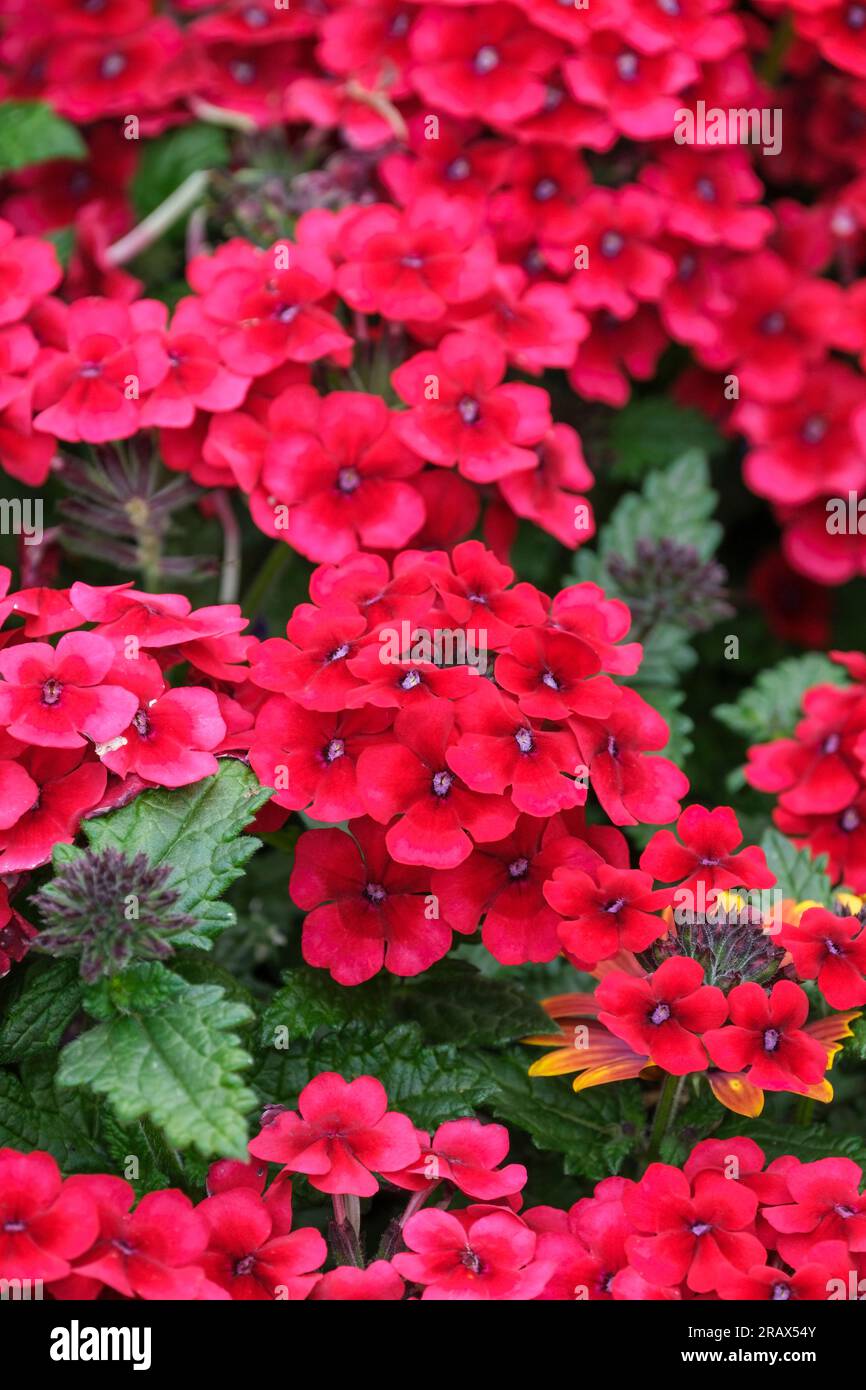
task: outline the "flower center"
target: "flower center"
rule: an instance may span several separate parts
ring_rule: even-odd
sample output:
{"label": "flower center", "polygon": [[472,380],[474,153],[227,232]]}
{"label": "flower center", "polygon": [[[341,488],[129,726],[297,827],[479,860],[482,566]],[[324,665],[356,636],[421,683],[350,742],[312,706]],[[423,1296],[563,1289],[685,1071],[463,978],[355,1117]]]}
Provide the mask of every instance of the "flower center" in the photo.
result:
{"label": "flower center", "polygon": [[614,258],[622,251],[624,244],[624,239],[619,232],[612,230],[608,230],[602,236],[600,240],[600,248],[602,255],[606,258]]}
{"label": "flower center", "polygon": [[421,684],[421,675],[417,670],[413,669],[406,673],[399,682],[400,687],[404,690],[410,690],[415,688]]}
{"label": "flower center", "polygon": [[103,58],[100,64],[99,70],[100,76],[111,79],[119,76],[127,68],[127,59],[122,53],[110,53]]}
{"label": "flower center", "polygon": [[16,1234],[23,1233],[27,1228],[26,1222],[20,1219],[7,1221],[2,1228],[5,1233],[10,1234]]}
{"label": "flower center", "polygon": [[471,167],[468,159],[462,156],[458,156],[452,161],[448,165],[445,170],[446,177],[453,180],[464,180],[470,175]]}
{"label": "flower center", "polygon": [[251,1273],[255,1263],[255,1259],[254,1255],[249,1255],[236,1261],[232,1270],[236,1276],[245,1276]]}
{"label": "flower center", "polygon": [[[614,915],[619,913],[626,903],[625,899],[621,897],[612,901],[603,907],[604,912]],[[659,1007],[668,1008],[664,1005]],[[668,1016],[670,1011],[668,1009]]]}
{"label": "flower center", "polygon": [[532,731],[528,728],[524,727],[517,730],[514,737],[520,751],[525,754],[530,753],[534,748],[534,743]]}
{"label": "flower center", "polygon": [[434,774],[432,781],[432,790],[436,796],[443,797],[448,794],[453,782],[453,775],[447,770],[442,770]]}
{"label": "flower center", "polygon": [[848,807],[842,814],[839,820],[840,828],[847,833],[851,833],[859,828],[861,822],[859,814],[853,807]]}
{"label": "flower center", "polygon": [[629,51],[625,51],[618,56],[616,60],[616,67],[619,77],[624,81],[633,81],[637,75],[639,63],[637,55]]}
{"label": "flower center", "polygon": [[826,420],[822,417],[818,415],[808,418],[802,429],[802,437],[805,442],[811,444],[817,444],[821,442],[827,434],[828,426]]}
{"label": "flower center", "polygon": [[460,1262],[467,1270],[476,1275],[480,1273],[482,1268],[482,1264],[478,1255],[472,1249],[468,1248],[460,1254]]}
{"label": "flower center", "polygon": [[791,1289],[789,1285],[784,1283],[773,1284],[771,1296],[772,1301],[786,1301],[791,1299]]}
{"label": "flower center", "polygon": [[712,1226],[710,1223],[702,1222],[697,1222],[691,1226],[691,1233],[699,1238],[707,1234],[712,1230]]}
{"label": "flower center", "polygon": [[712,180],[707,177],[702,177],[697,180],[695,187],[698,197],[703,201],[710,202],[714,202],[716,198],[716,190]]}
{"label": "flower center", "polygon": [[844,1204],[835,1204],[833,1210],[840,1218],[846,1220],[852,1217],[856,1214],[855,1209]]}
{"label": "flower center", "polygon": [[364,892],[367,898],[373,903],[379,903],[385,899],[386,895],[386,890],[381,885],[374,883],[368,883],[365,888]]}
{"label": "flower center", "polygon": [[237,60],[229,63],[229,72],[231,77],[240,85],[250,85],[255,81],[256,73],[256,69],[253,62],[241,60]]}
{"label": "flower center", "polygon": [[343,659],[349,654],[350,648],[347,643],[343,643],[333,650],[333,651],[326,659],[328,663]]}
{"label": "flower center", "polygon": [[769,313],[764,316],[760,323],[761,330],[766,334],[774,336],[782,333],[786,326],[786,320],[784,315],[781,311],[777,310]]}
{"label": "flower center", "polygon": [[841,736],[837,733],[831,733],[824,741],[822,745],[822,753],[830,755],[836,753],[840,747],[841,741]]}
{"label": "flower center", "polygon": [[274,317],[280,322],[286,324],[293,322],[299,312],[300,306],[281,303],[274,310]]}
{"label": "flower center", "polygon": [[866,23],[866,9],[859,5],[851,5],[846,14],[846,22],[849,28],[856,30],[862,29]]}
{"label": "flower center", "polygon": [[529,863],[528,859],[524,857],[520,857],[512,861],[508,866],[508,872],[512,879],[519,879],[525,877],[528,871]]}
{"label": "flower center", "polygon": [[472,397],[464,396],[458,404],[458,412],[463,422],[468,425],[476,424],[480,416],[480,406],[478,401]]}
{"label": "flower center", "polygon": [[781,1033],[776,1028],[769,1028],[764,1031],[763,1040],[763,1046],[765,1051],[771,1053],[777,1051],[781,1041]]}
{"label": "flower center", "polygon": [[337,486],[340,491],[347,494],[351,493],[357,489],[361,481],[361,477],[358,471],[353,467],[344,467],[339,470],[337,478]]}
{"label": "flower center", "polygon": [[669,1020],[671,1016],[671,1010],[669,1005],[663,1002],[656,1005],[649,1016],[649,1021],[655,1026],[659,1026]]}
{"label": "flower center", "polygon": [[476,72],[481,75],[485,75],[496,69],[500,62],[500,56],[496,48],[491,45],[483,45],[476,54],[473,65]]}
{"label": "flower center", "polygon": [[62,693],[63,688],[60,682],[54,678],[50,678],[44,682],[42,689],[42,703],[49,706],[53,706],[59,703]]}
{"label": "flower center", "polygon": [[413,253],[402,256],[400,263],[403,267],[415,270],[421,269],[425,265],[424,257],[416,253]]}
{"label": "flower center", "polygon": [[243,18],[248,27],[254,29],[259,29],[265,27],[269,21],[269,16],[263,9],[258,6],[250,6],[244,11]]}
{"label": "flower center", "polygon": [[328,744],[325,751],[325,760],[330,763],[335,761],[345,755],[345,745],[344,740],[337,738],[333,738]]}
{"label": "flower center", "polygon": [[138,734],[143,738],[148,736],[151,727],[149,718],[147,713],[144,709],[140,708],[134,716],[132,722]]}
{"label": "flower center", "polygon": [[555,180],[548,177],[540,180],[536,185],[534,191],[535,200],[544,202],[553,199],[559,191],[559,187]]}
{"label": "flower center", "polygon": [[548,670],[542,676],[542,683],[554,690],[558,691],[560,687],[559,683],[553,673]]}

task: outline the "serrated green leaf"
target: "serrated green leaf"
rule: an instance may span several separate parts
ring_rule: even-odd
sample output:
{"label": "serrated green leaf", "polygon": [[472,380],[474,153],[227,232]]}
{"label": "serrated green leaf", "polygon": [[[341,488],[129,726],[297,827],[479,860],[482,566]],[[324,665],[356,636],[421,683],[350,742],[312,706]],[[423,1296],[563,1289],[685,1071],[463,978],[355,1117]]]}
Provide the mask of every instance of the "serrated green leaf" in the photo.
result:
{"label": "serrated green leaf", "polygon": [[95,1098],[86,1094],[59,1091],[54,1084],[54,1059],[39,1058],[23,1064],[17,1075],[7,1070],[0,1070],[0,1147],[6,1146],[26,1151],[37,1149],[51,1153],[65,1173],[105,1171],[110,1165],[99,1138],[100,1126],[99,1108]]}
{"label": "serrated green leaf", "polygon": [[[180,895],[174,910],[195,916],[197,927],[172,937],[175,947],[192,946],[210,950],[213,938],[236,922],[234,909],[218,899],[240,875],[246,862],[260,846],[260,840],[242,832],[270,793],[262,790],[253,772],[238,760],[222,759],[218,773],[193,785],[175,790],[152,789],[141,794],[131,804],[104,816],[85,821],[81,827],[89,843],[98,850],[111,846],[130,855],[143,852],[152,865],[168,863],[172,871],[168,882]],[[57,868],[81,851],[66,847],[56,849],[53,862]]]}
{"label": "serrated green leaf", "polygon": [[566,1079],[529,1077],[528,1072],[529,1059],[525,1050],[514,1050],[501,1054],[483,1053],[474,1062],[492,1087],[485,1108],[502,1121],[526,1131],[537,1148],[564,1154],[566,1172],[596,1181],[618,1171],[639,1140],[646,1120],[638,1086],[628,1082],[575,1093]]}
{"label": "serrated green leaf", "polygon": [[385,982],[378,978],[358,987],[348,988],[338,985],[325,971],[301,967],[284,973],[282,987],[274,994],[260,1018],[260,1041],[263,1048],[274,1046],[278,1036],[286,1037],[289,1042],[311,1038],[320,1028],[337,1029],[353,1020],[375,1023],[380,1016],[387,999]]}
{"label": "serrated green leaf", "polygon": [[0,1063],[19,1062],[44,1052],[54,1050],[72,1019],[81,1007],[82,989],[76,962],[49,960],[32,956],[16,974],[15,991],[0,1020]]}
{"label": "serrated green leaf", "polygon": [[674,453],[692,449],[715,455],[724,447],[724,441],[710,419],[694,408],[679,406],[667,396],[655,395],[643,398],[633,397],[614,417],[610,434],[610,446],[614,456],[613,477],[620,481],[637,481],[650,470],[663,469]]}
{"label": "serrated green leaf", "polygon": [[193,173],[226,165],[229,158],[229,149],[225,132],[215,126],[202,123],[193,123],[170,130],[155,140],[148,141],[143,150],[132,186],[132,199],[138,217],[143,218],[158,206]]}
{"label": "serrated green leaf", "polygon": [[505,1044],[531,1033],[545,1030],[550,1021],[535,999],[512,978],[488,978],[469,962],[448,958],[416,979],[404,982],[395,992],[394,1009],[403,1018],[417,1023],[430,1041],[457,1042],[463,1047],[494,1047]]}
{"label": "serrated green leaf", "polygon": [[284,1049],[271,1048],[265,1057],[253,1083],[264,1103],[279,1103],[295,1107],[300,1091],[313,1076],[322,1071],[336,1071],[349,1080],[364,1074],[375,1075],[384,1085],[392,1107],[408,1113],[416,1125],[428,1129],[448,1120],[472,1114],[487,1098],[494,1084],[480,1074],[478,1068],[456,1045],[427,1043],[418,1025],[410,1023],[375,1029],[363,1022],[354,1022],[314,1040],[301,1040]]}
{"label": "serrated green leaf", "polygon": [[9,101],[0,103],[0,174],[58,159],[81,159],[87,155],[87,146],[79,133],[71,123],[58,116],[48,104],[38,101]]}
{"label": "serrated green leaf", "polygon": [[[712,557],[721,539],[722,529],[712,518],[718,497],[710,484],[708,464],[705,455],[696,449],[681,454],[668,468],[648,474],[640,493],[628,492],[618,503],[599,535],[596,554],[583,549],[577,553],[575,568],[579,578],[599,582],[599,560],[615,554],[633,562],[638,539],[659,541],[672,538],[679,544],[692,546],[704,562]],[[609,580],[603,586],[610,591],[616,590]]]}
{"label": "serrated green leaf", "polygon": [[740,1116],[728,1116],[714,1136],[724,1138],[742,1135],[752,1139],[763,1149],[768,1161],[789,1154],[795,1155],[803,1162],[811,1162],[827,1156],[842,1156],[851,1158],[860,1165],[866,1167],[866,1142],[862,1137],[840,1135],[825,1125],[798,1126],[780,1124],[773,1119],[748,1120]]}
{"label": "serrated green leaf", "polygon": [[790,736],[801,717],[801,703],[804,693],[813,686],[828,683],[841,686],[848,679],[843,669],[819,653],[809,653],[788,659],[760,673],[754,685],[742,692],[736,701],[719,705],[713,710],[714,717],[753,744]]}
{"label": "serrated green leaf", "polygon": [[833,901],[832,886],[826,870],[828,859],[826,853],[814,859],[808,849],[799,849],[781,832],[771,827],[762,835],[761,846],[765,853],[768,866],[777,877],[777,888],[781,890],[785,898],[792,898],[798,902],[810,899],[830,907]]}
{"label": "serrated green leaf", "polygon": [[[181,1148],[194,1144],[203,1155],[244,1156],[246,1139],[245,1117],[256,1099],[238,1075],[251,1062],[231,1029],[251,1018],[250,1009],[227,999],[221,987],[188,984],[161,966],[136,966],[123,974],[127,977],[143,971],[149,975],[143,995],[136,1001],[134,990],[127,991],[126,1006],[142,1010],[113,1017],[71,1042],[61,1054],[57,1081],[62,1086],[85,1087],[108,1097],[122,1125],[147,1115],[161,1128],[170,1145]],[[153,971],[162,972],[161,988],[154,988]]]}

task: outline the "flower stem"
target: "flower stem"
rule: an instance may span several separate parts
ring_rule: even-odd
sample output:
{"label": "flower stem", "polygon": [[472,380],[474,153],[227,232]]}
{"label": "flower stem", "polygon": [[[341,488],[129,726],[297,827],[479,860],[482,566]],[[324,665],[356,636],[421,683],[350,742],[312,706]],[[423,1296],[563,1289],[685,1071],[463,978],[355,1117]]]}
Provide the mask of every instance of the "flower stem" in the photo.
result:
{"label": "flower stem", "polygon": [[107,248],[104,259],[109,266],[116,266],[126,264],[152,245],[185,213],[189,211],[201,200],[210,178],[210,171],[195,171],[187,177],[171,195],[127,234]]}
{"label": "flower stem", "polygon": [[219,594],[220,604],[236,603],[240,586],[241,568],[241,544],[240,529],[232,507],[230,497],[225,489],[217,489],[213,495],[214,510],[223,530],[224,541]]}
{"label": "flower stem", "polygon": [[656,1108],[646,1158],[647,1167],[650,1163],[657,1161],[663,1140],[674,1117],[677,1102],[683,1078],[667,1075],[664,1081]]}
{"label": "flower stem", "polygon": [[277,581],[293,553],[290,547],[283,541],[276,541],[263,564],[241,600],[242,611],[251,620],[255,619],[271,585]]}

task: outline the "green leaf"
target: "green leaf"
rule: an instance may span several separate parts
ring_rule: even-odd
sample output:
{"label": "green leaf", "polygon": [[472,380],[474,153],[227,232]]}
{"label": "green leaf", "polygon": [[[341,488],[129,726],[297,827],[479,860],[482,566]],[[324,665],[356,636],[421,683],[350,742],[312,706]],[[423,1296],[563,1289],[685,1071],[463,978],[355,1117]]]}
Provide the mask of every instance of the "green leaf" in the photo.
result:
{"label": "green leaf", "polygon": [[714,716],[729,728],[754,744],[791,736],[801,716],[801,703],[804,693],[813,686],[828,683],[841,686],[847,679],[845,671],[820,653],[809,653],[785,660],[773,667],[761,672],[753,686],[742,692],[735,702],[718,705],[713,711]]}
{"label": "green leaf", "polygon": [[15,993],[0,1022],[0,1063],[19,1061],[55,1049],[67,1027],[81,1006],[82,988],[77,969],[77,962],[49,960],[32,956],[15,975]]}
{"label": "green leaf", "polygon": [[[194,946],[210,950],[212,939],[236,922],[234,908],[217,900],[240,875],[247,860],[260,846],[260,840],[242,832],[270,793],[261,789],[253,771],[235,759],[223,759],[216,774],[195,784],[175,790],[152,789],[141,794],[130,805],[82,824],[83,833],[94,848],[114,847],[132,856],[143,851],[152,865],[168,862],[172,870],[168,883],[181,894],[174,910],[196,917],[197,927],[171,938],[175,947]],[[62,845],[54,851],[55,868],[82,852]]]}
{"label": "green leaf", "polygon": [[803,1162],[811,1162],[827,1156],[842,1156],[851,1158],[860,1165],[866,1167],[866,1143],[862,1138],[837,1134],[826,1125],[801,1126],[780,1124],[773,1119],[748,1120],[736,1115],[727,1118],[715,1136],[725,1138],[743,1135],[754,1140],[764,1151],[768,1161],[784,1155],[794,1154]]}
{"label": "green leaf", "polygon": [[584,548],[577,553],[575,568],[579,577],[601,583],[610,591],[616,591],[609,580],[598,577],[607,573],[602,563],[610,554],[634,561],[637,541],[641,539],[660,541],[673,538],[678,544],[693,546],[702,560],[710,560],[723,534],[720,525],[711,519],[718,499],[710,484],[708,463],[704,454],[694,449],[683,453],[668,468],[648,474],[640,493],[630,492],[621,498],[599,536],[596,554]]}
{"label": "green leaf", "polygon": [[274,994],[260,1018],[260,1041],[263,1048],[274,1046],[280,1029],[289,1042],[311,1038],[320,1028],[335,1029],[358,1019],[373,1024],[379,1019],[386,994],[380,979],[351,989],[337,985],[325,971],[302,967],[284,973],[282,987]]}
{"label": "green leaf", "polygon": [[486,1053],[474,1059],[481,1075],[489,1080],[492,1089],[485,1108],[502,1121],[526,1131],[537,1148],[564,1154],[566,1172],[596,1181],[618,1171],[627,1157],[632,1153],[646,1123],[638,1085],[622,1083],[575,1093],[565,1078],[531,1078],[527,1071],[529,1059],[525,1050],[514,1050],[501,1054]]}
{"label": "green leaf", "polygon": [[87,155],[87,146],[74,126],[57,115],[47,104],[37,101],[10,101],[0,103],[0,174],[58,159],[81,159]]}
{"label": "green leaf", "polygon": [[54,1058],[41,1058],[22,1064],[18,1076],[7,1070],[0,1070],[0,1145],[27,1151],[37,1149],[50,1152],[65,1172],[99,1172],[111,1167],[99,1137],[100,1121],[97,1102],[85,1093],[62,1092],[55,1089]]}
{"label": "green leaf", "polygon": [[826,870],[828,859],[826,854],[814,859],[808,849],[798,849],[788,838],[775,828],[769,828],[763,835],[761,842],[770,869],[777,877],[777,886],[786,898],[792,898],[797,902],[811,899],[826,906],[832,906],[833,898],[832,886]]}
{"label": "green leaf", "polygon": [[192,173],[226,165],[229,159],[229,149],[225,132],[215,126],[203,123],[193,123],[176,128],[145,144],[132,185],[132,199],[138,217],[142,218],[154,210]]}
{"label": "green leaf", "polygon": [[512,979],[491,978],[483,975],[472,963],[451,958],[445,960],[416,979],[404,983],[396,992],[394,1008],[401,1017],[418,1023],[426,1037],[434,1041],[459,1041],[461,1046],[494,1047],[514,1041],[528,1034],[549,1029],[549,1019],[535,999]]}
{"label": "green leaf", "polygon": [[613,477],[619,481],[636,482],[651,470],[663,469],[669,462],[674,451],[678,453],[694,449],[712,455],[721,451],[725,442],[709,418],[694,408],[679,406],[667,396],[634,398],[614,415],[610,435],[610,445],[615,457]]}
{"label": "green leaf", "polygon": [[280,1103],[295,1107],[300,1091],[313,1076],[323,1071],[336,1071],[349,1080],[364,1074],[376,1076],[385,1085],[391,1107],[408,1113],[416,1125],[428,1129],[450,1119],[471,1115],[490,1095],[494,1082],[480,1074],[471,1057],[466,1057],[460,1047],[451,1044],[429,1045],[416,1024],[408,1023],[389,1028],[373,1028],[357,1020],[318,1039],[294,1042],[287,1049],[271,1048],[255,1078],[256,1089],[264,1103]]}
{"label": "green leaf", "polygon": [[130,1012],[112,1017],[70,1043],[61,1054],[58,1076],[60,1085],[86,1087],[108,1097],[122,1125],[148,1114],[163,1131],[169,1144],[181,1148],[194,1144],[203,1155],[245,1156],[246,1118],[256,1099],[238,1075],[250,1062],[231,1029],[251,1018],[250,1009],[227,999],[221,987],[188,984],[160,965],[137,965],[121,977],[127,986],[123,1004]]}

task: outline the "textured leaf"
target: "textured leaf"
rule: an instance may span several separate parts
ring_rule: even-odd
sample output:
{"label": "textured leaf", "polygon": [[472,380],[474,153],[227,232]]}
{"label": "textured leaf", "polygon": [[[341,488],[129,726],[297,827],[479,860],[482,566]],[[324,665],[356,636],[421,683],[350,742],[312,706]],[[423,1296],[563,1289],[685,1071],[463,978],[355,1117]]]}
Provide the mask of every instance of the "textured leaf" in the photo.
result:
{"label": "textured leaf", "polygon": [[0,1018],[0,1063],[19,1061],[55,1049],[70,1022],[81,1007],[82,989],[76,962],[49,960],[33,957],[15,974],[14,985],[17,991]]}
{"label": "textured leaf", "polygon": [[336,984],[325,971],[302,967],[283,974],[283,986],[274,994],[260,1018],[260,1038],[262,1047],[273,1046],[277,1029],[285,1029],[289,1041],[311,1038],[319,1028],[338,1028],[356,1019],[374,1023],[379,1016],[387,995],[379,979],[351,989]]}
{"label": "textured leaf", "polygon": [[391,1107],[408,1113],[417,1126],[430,1129],[447,1120],[472,1114],[488,1097],[494,1085],[456,1045],[428,1045],[417,1025],[409,1023],[378,1031],[361,1022],[353,1022],[314,1041],[300,1041],[283,1050],[275,1047],[268,1052],[255,1078],[256,1089],[264,1103],[281,1103],[294,1108],[301,1090],[312,1077],[322,1071],[337,1071],[348,1080],[367,1073],[383,1081]]}
{"label": "textured leaf", "polygon": [[[181,894],[175,910],[197,917],[197,927],[173,937],[174,946],[194,945],[209,950],[213,938],[235,922],[235,912],[229,905],[217,900],[242,873],[243,866],[261,844],[255,837],[241,833],[268,797],[249,768],[235,759],[223,759],[216,774],[193,785],[175,790],[152,789],[143,793],[129,805],[107,815],[84,821],[82,828],[90,844],[99,850],[110,845],[128,854],[145,853],[151,864],[171,864],[170,885]],[[80,851],[59,846],[54,855],[55,868]]]}
{"label": "textured leaf", "polygon": [[144,982],[141,992],[128,991],[124,1004],[135,1012],[117,1015],[71,1042],[62,1052],[57,1079],[62,1086],[84,1086],[108,1097],[123,1125],[146,1114],[162,1129],[170,1145],[178,1147],[194,1144],[203,1155],[244,1156],[246,1135],[245,1116],[253,1106],[255,1097],[238,1075],[250,1062],[231,1029],[251,1018],[250,1009],[226,999],[221,987],[188,984],[160,966],[134,966],[125,976],[139,975]]}
{"label": "textured leaf", "polygon": [[[584,548],[577,555],[575,568],[579,577],[605,583],[599,576],[598,556],[602,561],[609,555],[618,555],[633,561],[637,541],[642,538],[658,541],[672,538],[679,544],[693,546],[704,561],[712,558],[721,538],[721,527],[712,518],[718,496],[710,484],[707,459],[699,450],[688,450],[667,468],[648,475],[640,492],[629,492],[619,501],[607,523],[601,529],[595,556]],[[604,587],[612,589],[609,579]]]}
{"label": "textured leaf", "polygon": [[41,1058],[24,1064],[17,1076],[8,1070],[0,1070],[0,1145],[25,1150],[40,1149],[51,1153],[65,1173],[104,1171],[111,1166],[107,1154],[100,1143],[98,1105],[94,1098],[83,1092],[65,1092],[55,1087],[53,1074],[54,1060]]}
{"label": "textured leaf", "polygon": [[166,199],[193,172],[227,165],[230,156],[225,133],[216,126],[200,123],[192,123],[169,131],[155,140],[148,141],[144,146],[132,187],[133,201],[138,217],[144,217]]}
{"label": "textured leaf", "polygon": [[454,1041],[462,1046],[491,1047],[511,1042],[530,1033],[544,1030],[549,1024],[549,1019],[535,999],[514,980],[486,977],[470,962],[447,959],[414,980],[407,981],[397,991],[394,1007],[403,1018],[417,1022],[427,1037],[434,1041]]}
{"label": "textured leaf", "polygon": [[56,159],[80,159],[87,155],[86,144],[74,126],[54,113],[50,106],[38,101],[9,101],[0,103],[0,173],[5,173]]}
{"label": "textured leaf", "polygon": [[753,686],[743,692],[736,701],[716,706],[712,714],[726,726],[752,743],[760,743],[791,735],[801,716],[801,702],[803,694],[814,685],[829,683],[840,685],[848,679],[843,669],[819,653],[809,653],[784,661],[760,674]]}
{"label": "textured leaf", "polygon": [[826,871],[828,856],[824,854],[814,859],[808,849],[798,849],[788,838],[775,828],[770,828],[764,833],[761,842],[770,869],[776,875],[777,885],[785,898],[793,898],[796,902],[812,899],[827,906],[832,906],[833,896],[831,884]]}
{"label": "textured leaf", "polygon": [[537,1148],[556,1151],[564,1155],[566,1172],[596,1181],[618,1171],[639,1140],[645,1121],[639,1086],[631,1083],[620,1083],[575,1094],[566,1079],[534,1078],[527,1074],[529,1062],[526,1050],[514,1050],[498,1055],[487,1052],[474,1060],[481,1074],[489,1080],[492,1090],[485,1107],[500,1120],[526,1131]]}
{"label": "textured leaf", "polygon": [[674,449],[679,453],[689,449],[701,450],[709,454],[718,453],[724,446],[724,442],[712,422],[698,410],[678,405],[667,396],[653,396],[641,398],[634,398],[615,414],[610,433],[610,446],[615,458],[613,475],[617,480],[637,481],[650,470],[663,469],[670,460]]}
{"label": "textured leaf", "polygon": [[804,1162],[811,1162],[827,1156],[845,1156],[866,1167],[866,1144],[862,1137],[837,1134],[826,1125],[801,1126],[797,1125],[782,1125],[771,1119],[749,1120],[739,1116],[729,1116],[714,1137],[728,1137],[743,1135],[754,1140],[764,1151],[768,1161],[786,1154],[794,1154]]}

